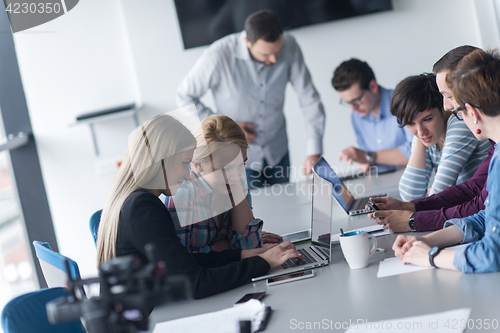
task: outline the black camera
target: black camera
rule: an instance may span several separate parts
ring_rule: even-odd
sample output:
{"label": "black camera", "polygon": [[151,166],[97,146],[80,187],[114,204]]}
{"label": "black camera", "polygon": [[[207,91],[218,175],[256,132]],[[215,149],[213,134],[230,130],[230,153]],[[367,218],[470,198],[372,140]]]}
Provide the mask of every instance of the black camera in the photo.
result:
{"label": "black camera", "polygon": [[[149,262],[144,264],[141,260],[132,256],[117,257],[101,264],[98,278],[73,280],[69,272],[69,265],[66,261],[66,267],[68,278],[68,290],[69,296],[57,299],[48,303],[46,308],[49,321],[54,324],[75,320],[82,318],[88,332],[96,333],[130,333],[148,329],[148,318],[154,306],[191,299],[191,288],[188,279],[183,276],[166,276],[166,268],[163,261],[156,261],[155,248],[154,244],[147,244],[146,249]],[[89,286],[96,283],[100,284],[100,296],[87,298],[84,286]]]}

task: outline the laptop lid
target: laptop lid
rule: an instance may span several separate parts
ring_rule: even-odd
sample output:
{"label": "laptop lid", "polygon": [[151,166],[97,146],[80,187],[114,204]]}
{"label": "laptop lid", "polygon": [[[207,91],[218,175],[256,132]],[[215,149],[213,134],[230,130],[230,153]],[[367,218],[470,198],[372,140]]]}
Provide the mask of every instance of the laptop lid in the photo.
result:
{"label": "laptop lid", "polygon": [[312,215],[311,222],[311,240],[314,245],[327,249],[329,254],[331,249],[332,207],[333,206],[332,202],[333,184],[317,175],[313,175]]}
{"label": "laptop lid", "polygon": [[330,261],[331,249],[331,222],[333,201],[332,196],[332,189],[333,185],[329,182],[316,175],[313,175],[312,204],[311,233],[312,237],[311,242],[303,244],[297,246],[297,249],[309,248],[313,254],[312,254],[318,261],[293,267],[284,268],[280,266],[274,268],[266,275],[252,278],[252,281],[257,281],[272,277],[303,270],[311,269],[323,266],[328,265]]}
{"label": "laptop lid", "polygon": [[344,210],[345,210],[347,214],[355,199],[354,196],[349,192],[347,188],[335,172],[322,156],[318,161],[313,167],[313,170],[316,175],[326,180],[332,184],[332,190],[333,196]]}

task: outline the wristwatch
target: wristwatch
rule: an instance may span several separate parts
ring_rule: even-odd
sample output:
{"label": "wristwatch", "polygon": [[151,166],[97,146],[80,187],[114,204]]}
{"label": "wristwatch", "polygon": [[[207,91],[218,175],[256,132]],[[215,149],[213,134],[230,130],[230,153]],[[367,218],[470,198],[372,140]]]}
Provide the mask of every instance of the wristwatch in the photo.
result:
{"label": "wristwatch", "polygon": [[366,152],[366,158],[368,162],[369,165],[372,166],[375,164],[376,154],[376,152],[372,152],[368,151],[370,152]]}
{"label": "wristwatch", "polygon": [[413,213],[409,219],[408,224],[409,227],[412,232],[416,232],[414,220],[415,213]]}
{"label": "wristwatch", "polygon": [[434,261],[434,259],[441,251],[443,249],[436,246],[432,248],[431,248],[429,252],[429,261],[430,263],[433,267],[438,268],[435,264]]}

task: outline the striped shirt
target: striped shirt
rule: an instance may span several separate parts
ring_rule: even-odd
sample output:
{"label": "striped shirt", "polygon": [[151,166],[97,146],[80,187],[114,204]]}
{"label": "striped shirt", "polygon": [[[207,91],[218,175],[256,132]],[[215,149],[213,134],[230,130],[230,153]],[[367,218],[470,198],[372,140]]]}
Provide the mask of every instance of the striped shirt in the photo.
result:
{"label": "striped shirt", "polygon": [[[403,201],[408,201],[426,196],[431,176],[433,171],[436,173],[429,194],[430,195],[440,192],[450,186],[462,183],[473,176],[482,161],[486,158],[488,149],[492,146],[487,140],[483,141],[478,141],[463,121],[458,120],[455,116],[450,116],[447,123],[446,136],[442,151],[437,151],[436,145],[426,148],[426,166],[425,170],[407,166],[400,180],[399,187],[400,195]],[[413,145],[418,138],[416,136],[413,140]]]}
{"label": "striped shirt", "polygon": [[[214,195],[212,190],[199,174],[191,171],[191,181],[184,182],[177,192],[175,197],[165,197],[164,203],[171,215],[173,219],[177,234],[182,244],[187,247],[188,251],[192,253],[207,253],[214,250],[214,243],[220,240],[228,239],[230,249],[249,249],[262,247],[261,229],[264,222],[259,219],[255,219],[250,222],[242,235],[234,230],[232,226],[230,201],[226,211],[222,214],[213,213],[214,201]],[[248,203],[251,209],[251,199],[249,191],[247,197]]]}

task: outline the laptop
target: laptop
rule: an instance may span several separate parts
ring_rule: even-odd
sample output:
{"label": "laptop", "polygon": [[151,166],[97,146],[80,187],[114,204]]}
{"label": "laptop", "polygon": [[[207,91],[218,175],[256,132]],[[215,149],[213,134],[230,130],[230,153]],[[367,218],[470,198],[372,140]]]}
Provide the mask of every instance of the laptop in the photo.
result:
{"label": "laptop", "polygon": [[381,175],[388,173],[396,172],[397,168],[395,167],[391,167],[384,165],[380,165],[382,166],[376,166],[370,167],[370,169],[369,170],[365,172],[353,169],[348,170],[345,174],[339,177],[341,181],[354,180],[352,179],[364,178],[368,176]]}
{"label": "laptop", "polygon": [[277,276],[328,265],[330,261],[331,245],[331,224],[333,200],[332,197],[333,189],[333,185],[329,182],[316,175],[313,175],[312,209],[311,228],[311,241],[296,246],[297,251],[303,255],[304,259],[292,258],[288,260],[281,266],[271,269],[267,275],[254,278],[251,281],[257,281]]}
{"label": "laptop", "polygon": [[[350,193],[345,185],[322,156],[313,167],[314,173],[320,177],[329,181],[333,186],[333,196],[348,215],[359,215],[368,213],[365,208],[366,205],[370,197],[356,198]],[[379,195],[372,195],[371,197],[385,196],[388,194],[381,194]]]}

